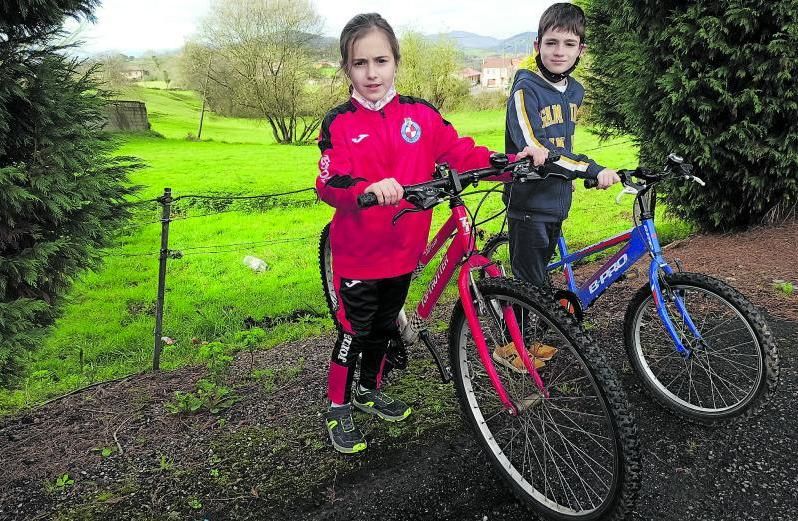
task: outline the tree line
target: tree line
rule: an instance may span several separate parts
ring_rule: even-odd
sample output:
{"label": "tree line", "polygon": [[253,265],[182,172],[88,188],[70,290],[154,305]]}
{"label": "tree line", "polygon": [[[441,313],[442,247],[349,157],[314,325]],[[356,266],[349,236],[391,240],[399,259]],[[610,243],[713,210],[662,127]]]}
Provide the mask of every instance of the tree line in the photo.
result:
{"label": "tree line", "polygon": [[[201,93],[214,111],[222,115],[261,118],[268,122],[277,143],[305,143],[315,139],[323,116],[329,108],[348,99],[347,83],[340,68],[321,68],[316,65],[325,58],[338,55],[337,42],[329,47],[320,45],[323,21],[307,0],[224,0],[214,3],[210,13],[202,22],[198,37],[185,46],[182,61],[183,71],[189,87]],[[397,81],[400,92],[425,98],[440,108],[450,105],[468,95],[468,84],[458,77],[460,54],[454,43],[446,40],[430,41],[416,33],[407,33],[401,39],[402,61]]]}

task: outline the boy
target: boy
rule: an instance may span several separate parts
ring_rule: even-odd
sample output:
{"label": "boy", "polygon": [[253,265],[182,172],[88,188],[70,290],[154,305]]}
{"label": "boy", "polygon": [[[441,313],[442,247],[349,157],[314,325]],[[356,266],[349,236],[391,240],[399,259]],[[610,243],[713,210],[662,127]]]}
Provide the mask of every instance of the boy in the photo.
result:
{"label": "boy", "polygon": [[[584,40],[586,21],[582,8],[568,3],[558,3],[549,7],[541,17],[537,39],[534,43],[538,73],[522,68],[516,73],[508,102],[506,118],[505,145],[506,153],[514,153],[528,146],[547,149],[551,154],[561,156],[558,165],[598,180],[598,188],[605,189],[620,180],[615,171],[603,167],[585,156],[571,153],[577,112],[584,98],[584,88],[569,75],[575,68],[585,48]],[[506,186],[504,196],[508,209],[509,241],[512,271],[515,277],[542,287],[550,286],[546,267],[553,254],[571,204],[572,183],[561,178],[551,178],[546,180]]]}
{"label": "boy", "polygon": [[[598,188],[605,189],[620,180],[616,172],[603,167],[586,157],[571,152],[577,112],[584,98],[584,88],[569,75],[575,68],[585,48],[584,42],[586,21],[583,9],[568,3],[558,3],[549,7],[541,16],[537,39],[534,43],[538,73],[522,68],[516,73],[509,98],[506,116],[505,147],[507,153],[515,153],[528,146],[560,157],[557,164],[567,169],[598,180]],[[512,271],[515,277],[543,288],[550,287],[547,266],[553,254],[571,204],[573,187],[571,181],[553,177],[546,180],[505,185],[504,201],[508,208],[509,245]],[[521,373],[526,371],[511,342],[494,350],[493,359],[509,369]],[[528,348],[538,369],[558,351],[553,347],[537,341]]]}

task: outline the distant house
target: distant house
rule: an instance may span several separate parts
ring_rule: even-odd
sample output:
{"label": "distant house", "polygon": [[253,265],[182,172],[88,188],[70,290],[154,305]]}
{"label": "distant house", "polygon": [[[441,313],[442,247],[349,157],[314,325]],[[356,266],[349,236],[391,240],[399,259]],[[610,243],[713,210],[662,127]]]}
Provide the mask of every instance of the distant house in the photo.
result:
{"label": "distant house", "polygon": [[336,68],[340,65],[339,64],[331,61],[322,60],[322,61],[315,62],[314,67],[318,69],[325,68]]}
{"label": "distant house", "polygon": [[504,58],[497,56],[491,56],[483,59],[480,81],[481,87],[487,89],[507,89],[514,75],[523,59],[519,57]]}
{"label": "distant house", "polygon": [[149,71],[144,69],[128,69],[122,72],[126,79],[133,81],[140,81],[146,79],[150,75]]}
{"label": "distant house", "polygon": [[465,68],[460,71],[460,77],[468,81],[472,87],[479,85],[480,83],[481,72],[472,68]]}

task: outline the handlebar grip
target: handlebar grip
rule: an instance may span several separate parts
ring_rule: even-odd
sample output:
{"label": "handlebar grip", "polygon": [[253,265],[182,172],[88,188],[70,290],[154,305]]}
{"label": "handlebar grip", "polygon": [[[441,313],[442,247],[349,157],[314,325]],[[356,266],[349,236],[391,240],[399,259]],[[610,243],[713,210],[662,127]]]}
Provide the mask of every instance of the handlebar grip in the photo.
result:
{"label": "handlebar grip", "polygon": [[596,179],[589,178],[584,180],[584,187],[587,189],[592,189],[597,187],[598,185],[598,180]]}
{"label": "handlebar grip", "polygon": [[357,203],[359,208],[365,208],[378,205],[378,199],[375,193],[371,192],[367,192],[369,193],[364,193],[358,196]]}

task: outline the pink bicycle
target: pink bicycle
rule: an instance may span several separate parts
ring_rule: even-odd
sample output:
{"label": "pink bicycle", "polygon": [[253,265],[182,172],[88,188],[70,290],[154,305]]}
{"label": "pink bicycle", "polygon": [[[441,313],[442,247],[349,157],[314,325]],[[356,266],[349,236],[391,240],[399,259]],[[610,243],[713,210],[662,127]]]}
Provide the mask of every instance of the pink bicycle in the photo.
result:
{"label": "pink bicycle", "polygon": [[[640,461],[636,426],[620,383],[595,344],[574,319],[548,295],[527,283],[505,277],[501,267],[477,252],[473,218],[459,195],[470,185],[477,185],[481,179],[502,175],[517,180],[539,179],[549,175],[570,175],[552,163],[534,169],[526,159],[511,164],[503,154],[494,154],[489,168],[459,173],[445,165],[438,166],[432,181],[404,187],[404,198],[415,207],[401,209],[394,221],[407,212],[428,210],[448,200],[452,214],[427,246],[413,275],[418,275],[451,238],[430,284],[410,320],[400,317],[405,340],[419,339],[429,348],[445,382],[454,381],[462,411],[494,467],[523,503],[550,520],[625,519],[632,511],[640,483]],[[456,274],[459,295],[449,325],[449,350],[447,358],[433,341],[425,325],[446,286]],[[328,225],[322,232],[320,244],[320,265],[325,295],[333,315],[337,304],[333,287]],[[397,368],[403,368],[408,359],[402,342],[391,342],[388,359]],[[358,203],[364,208],[377,204],[373,194],[363,194]],[[517,360],[515,364],[499,363],[498,353],[509,353]]]}

